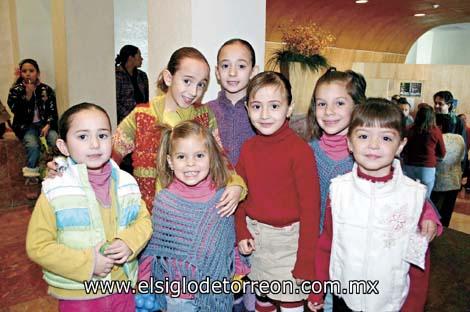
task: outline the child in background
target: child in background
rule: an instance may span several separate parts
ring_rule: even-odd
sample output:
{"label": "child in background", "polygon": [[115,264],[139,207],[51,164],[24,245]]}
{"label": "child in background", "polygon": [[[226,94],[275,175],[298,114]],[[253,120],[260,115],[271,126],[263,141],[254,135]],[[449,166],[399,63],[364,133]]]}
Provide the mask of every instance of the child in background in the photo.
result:
{"label": "child in background", "polygon": [[[163,189],[155,197],[153,212],[153,235],[148,246],[142,255],[154,258],[153,275],[156,280],[181,281],[183,277],[188,281],[193,280],[200,282],[207,277],[212,281],[230,281],[233,274],[235,234],[233,217],[220,217],[216,205],[223,193],[229,179],[228,161],[222,154],[216,141],[207,128],[194,121],[185,121],[172,128],[167,128],[162,131],[162,139],[158,155],[158,170]],[[157,297],[157,302],[167,311],[231,311],[233,295],[229,293],[219,294],[172,294]]]}
{"label": "child in background", "polygon": [[[111,159],[111,127],[108,115],[101,107],[87,102],[70,107],[62,116],[59,123],[60,138],[57,142],[58,149],[67,157],[67,166],[62,176],[44,180],[42,191],[31,216],[26,239],[26,249],[29,257],[43,268],[44,278],[49,285],[49,294],[59,299],[59,311],[135,311],[134,294],[109,293],[104,291],[96,293],[85,293],[84,281],[130,281],[134,287],[137,280],[137,256],[150,238],[152,231],[149,214],[141,197],[137,183],[133,177],[120,169]],[[100,249],[106,241],[110,242],[102,254]]]}
{"label": "child in background", "polygon": [[405,117],[405,125],[406,127],[410,127],[413,123],[413,121],[414,121],[412,116],[410,116],[411,105],[410,104],[407,100],[408,99],[404,98],[401,97],[398,101],[397,103],[399,106]]}
{"label": "child in background", "polygon": [[241,148],[244,142],[255,134],[248,117],[245,104],[246,100],[246,92],[249,81],[252,77],[258,73],[258,66],[255,65],[255,53],[253,48],[249,42],[241,39],[231,39],[224,43],[218,51],[217,58],[216,76],[222,88],[216,99],[207,103],[214,113],[220,129],[220,136],[225,150],[233,166],[237,164]]}
{"label": "child in background", "polygon": [[[400,162],[396,159],[406,143],[403,115],[397,106],[384,99],[376,99],[370,98],[366,103],[355,108],[348,131],[348,145],[354,156],[355,163],[351,172],[333,179],[331,183],[324,230],[317,245],[316,271],[320,281],[338,280],[344,288],[353,280],[361,280],[378,281],[376,294],[345,294],[337,289],[333,289],[333,311],[401,311],[408,294],[410,265],[416,265],[429,272],[429,265],[425,265],[425,256],[428,244],[434,235],[423,235],[419,229],[419,221],[427,218],[438,222],[438,218],[432,207],[426,200],[426,190],[423,185],[406,177],[401,170]],[[315,312],[322,308],[322,295],[312,293],[309,297],[309,308]]]}
{"label": "child in background", "polygon": [[[119,125],[113,139],[113,159],[118,163],[122,162],[123,157],[132,152],[132,162],[134,169],[134,176],[138,183],[148,210],[152,211],[152,203],[156,193],[159,189],[157,178],[157,152],[159,147],[161,134],[161,124],[176,125],[181,121],[190,120],[195,120],[210,129],[216,140],[220,141],[216,119],[208,106],[199,103],[207,87],[209,76],[209,65],[203,54],[194,48],[184,47],[175,51],[171,56],[167,68],[159,75],[158,86],[165,94],[152,99],[149,103],[139,104]],[[234,173],[218,205],[222,215],[232,214],[238,204],[239,199],[244,197],[246,193],[246,187],[241,178]]]}
{"label": "child in background", "polygon": [[13,85],[9,92],[7,103],[14,115],[12,128],[16,135],[22,142],[25,147],[27,156],[27,165],[22,169],[24,177],[40,177],[38,164],[41,151],[40,137],[45,137],[49,146],[54,147],[57,139],[57,122],[58,118],[55,94],[51,87],[43,83],[39,80],[40,74],[40,70],[37,62],[32,59],[24,59],[19,64],[19,76]]}
{"label": "child in background", "polygon": [[248,276],[253,281],[291,281],[293,288],[291,293],[260,293],[259,289],[255,289],[257,294],[256,311],[276,311],[275,303],[280,302],[281,311],[302,311],[306,295],[301,293],[296,283],[315,279],[314,265],[315,247],[318,235],[320,197],[316,165],[311,149],[288,125],[287,119],[293,110],[291,87],[289,82],[282,74],[267,71],[256,75],[250,82],[247,89],[248,99],[248,115],[258,134],[243,144],[237,170],[250,187],[250,193],[246,201],[242,202],[236,213],[236,223],[237,239],[240,252],[246,255],[251,254],[251,271]]}

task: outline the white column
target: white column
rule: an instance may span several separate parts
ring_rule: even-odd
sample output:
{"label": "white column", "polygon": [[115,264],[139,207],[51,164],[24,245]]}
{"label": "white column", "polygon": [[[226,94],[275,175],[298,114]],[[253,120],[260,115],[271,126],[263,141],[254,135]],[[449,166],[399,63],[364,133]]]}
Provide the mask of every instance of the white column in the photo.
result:
{"label": "white column", "polygon": [[[205,95],[204,102],[216,97],[220,87],[217,82],[214,72],[217,52],[220,46],[226,41],[233,38],[241,38],[250,42],[254,47],[256,54],[256,59],[261,71],[264,67],[266,11],[266,0],[240,0],[236,1],[230,0],[148,0],[149,49],[149,78],[151,86],[155,85],[158,75],[167,64],[172,52],[183,46],[192,46],[200,50],[206,57],[211,67],[211,79],[208,90]],[[151,97],[155,94],[155,87],[150,87]]]}
{"label": "white column", "polygon": [[104,107],[110,116],[113,126],[116,126],[116,108],[114,62],[114,17],[113,0],[82,0],[78,1],[72,0],[52,0],[52,16],[54,57],[56,80],[56,88],[59,110],[60,112],[73,105],[82,102],[91,102]]}

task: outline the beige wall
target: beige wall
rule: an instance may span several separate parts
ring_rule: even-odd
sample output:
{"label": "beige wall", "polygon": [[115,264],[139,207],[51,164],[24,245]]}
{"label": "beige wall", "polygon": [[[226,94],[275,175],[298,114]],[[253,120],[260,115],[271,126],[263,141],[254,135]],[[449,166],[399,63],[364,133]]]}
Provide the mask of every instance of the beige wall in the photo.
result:
{"label": "beige wall", "polygon": [[[345,49],[332,47],[330,48],[326,48],[323,54],[328,60],[331,66],[335,67],[339,70],[344,70],[351,69],[354,62],[366,62],[389,63],[404,63],[406,58],[406,54],[402,54],[379,52]],[[266,42],[265,64],[267,63],[272,56],[273,52],[282,48],[282,44],[277,42]],[[268,67],[265,69],[272,69]]]}
{"label": "beige wall", "polygon": [[417,104],[424,102],[432,104],[434,93],[441,90],[449,90],[459,102],[457,109],[458,113],[470,114],[470,90],[469,86],[470,76],[470,65],[440,65],[406,64],[374,63],[360,63],[358,62],[353,64],[353,70],[363,73],[368,83],[367,92],[367,96],[377,96],[390,98],[393,94],[399,94],[400,82],[410,81],[415,82],[422,82],[422,96],[411,98]]}
{"label": "beige wall", "polygon": [[16,24],[15,0],[2,0],[0,3],[0,76],[0,98],[3,104],[7,106],[8,91],[12,84],[14,79],[14,71],[18,58],[18,46]]}

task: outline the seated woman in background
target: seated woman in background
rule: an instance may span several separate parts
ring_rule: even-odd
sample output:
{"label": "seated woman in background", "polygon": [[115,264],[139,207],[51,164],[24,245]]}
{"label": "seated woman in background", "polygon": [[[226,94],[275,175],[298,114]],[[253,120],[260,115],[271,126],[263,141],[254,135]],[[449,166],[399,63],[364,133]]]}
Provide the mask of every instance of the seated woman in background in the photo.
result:
{"label": "seated woman in background", "polygon": [[404,171],[407,176],[413,179],[418,180],[427,187],[427,191],[426,195],[428,199],[434,186],[437,159],[445,157],[446,151],[441,131],[436,125],[435,120],[435,114],[432,107],[427,104],[421,103],[419,107],[414,124],[408,131],[408,142],[405,147],[403,152],[404,160]]}
{"label": "seated woman in background", "polygon": [[464,158],[465,150],[466,149],[464,140],[461,135],[452,133],[452,125],[451,116],[447,114],[438,114],[436,117],[436,124],[441,129],[446,150],[446,154],[442,161],[438,162],[436,168],[436,178],[434,188],[431,194],[431,199],[441,215],[441,221],[443,226],[449,226],[450,221],[460,187],[462,173],[461,162]]}

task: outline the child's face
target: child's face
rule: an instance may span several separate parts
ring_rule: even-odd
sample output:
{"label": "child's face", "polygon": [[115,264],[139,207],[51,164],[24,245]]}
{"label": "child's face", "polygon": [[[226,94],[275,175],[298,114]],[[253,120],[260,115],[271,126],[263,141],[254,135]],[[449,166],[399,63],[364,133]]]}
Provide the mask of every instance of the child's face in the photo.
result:
{"label": "child's face", "polygon": [[175,177],[186,185],[191,186],[196,185],[208,176],[210,169],[210,157],[204,140],[202,137],[195,135],[191,135],[187,137],[178,139],[173,142],[172,151],[171,155],[167,155],[167,160],[170,167],[174,172]]}
{"label": "child's face", "polygon": [[169,87],[167,97],[167,107],[164,107],[168,110],[176,110],[178,107],[183,108],[187,108],[201,99],[207,87],[209,78],[209,68],[207,64],[201,60],[189,58],[182,59],[178,69],[173,75],[167,70],[165,70],[163,75],[165,83]]}
{"label": "child's face", "polygon": [[405,117],[409,116],[410,110],[410,108],[408,104],[400,104],[399,106]]}
{"label": "child's face", "polygon": [[315,106],[316,120],[320,128],[328,135],[347,135],[352,113],[354,108],[354,103],[352,98],[347,92],[344,82],[333,82],[331,83],[324,83],[317,88],[315,96]]}
{"label": "child's face", "polygon": [[87,168],[91,170],[101,171],[102,167],[108,162],[111,156],[112,147],[111,138],[111,131],[109,121],[107,117],[103,112],[93,109],[88,110],[83,110],[76,113],[71,116],[70,126],[66,136],[66,142],[60,139],[56,142],[59,149],[65,156],[70,156],[76,163],[80,163],[86,164]]}
{"label": "child's face", "polygon": [[238,99],[246,95],[246,89],[250,79],[256,72],[253,67],[251,61],[251,55],[249,50],[243,45],[240,43],[236,42],[226,46],[221,50],[218,61],[218,64],[216,68],[216,76],[222,87],[228,94],[228,95]]}
{"label": "child's face", "polygon": [[271,135],[281,128],[286,119],[291,115],[293,109],[293,105],[288,105],[286,96],[283,93],[281,88],[276,86],[269,86],[269,85],[259,89],[249,100],[247,107],[249,117],[254,127],[263,135]]}
{"label": "child's face", "polygon": [[32,64],[28,63],[24,63],[21,68],[21,76],[26,83],[34,83],[36,82],[39,75],[36,69]]}
{"label": "child's face", "polygon": [[350,150],[353,154],[356,162],[362,172],[368,175],[376,177],[382,177],[389,174],[394,157],[400,154],[403,148],[406,143],[406,139],[401,139],[397,130],[389,128],[373,127],[365,127],[361,126],[354,129],[348,140],[348,145]]}

